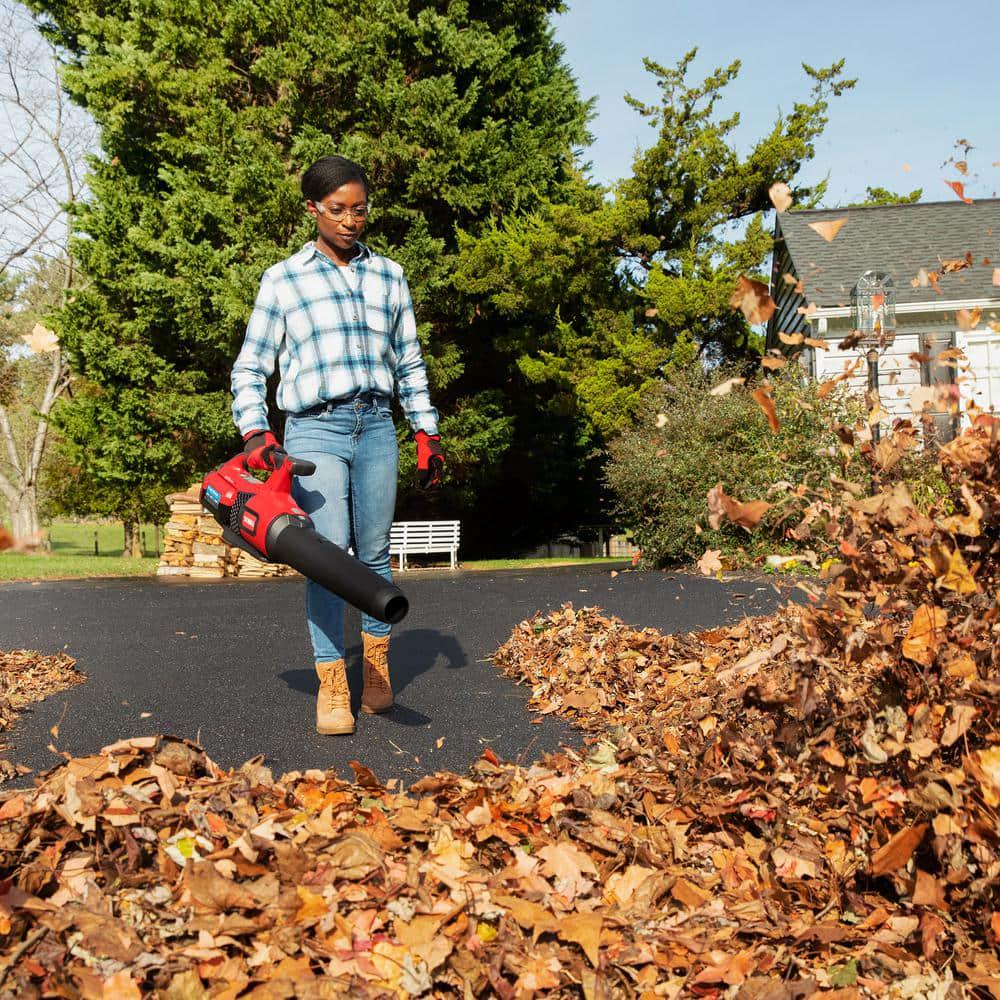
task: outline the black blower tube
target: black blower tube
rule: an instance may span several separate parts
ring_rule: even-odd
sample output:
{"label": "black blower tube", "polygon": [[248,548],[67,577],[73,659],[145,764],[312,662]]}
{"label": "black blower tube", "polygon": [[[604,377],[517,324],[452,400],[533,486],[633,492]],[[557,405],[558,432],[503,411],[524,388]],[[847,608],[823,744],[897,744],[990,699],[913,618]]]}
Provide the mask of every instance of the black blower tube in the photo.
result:
{"label": "black blower tube", "polygon": [[395,624],[403,620],[408,611],[408,600],[396,586],[370,569],[338,546],[318,533],[311,527],[290,522],[266,540],[270,561],[287,564],[365,613],[385,623]]}

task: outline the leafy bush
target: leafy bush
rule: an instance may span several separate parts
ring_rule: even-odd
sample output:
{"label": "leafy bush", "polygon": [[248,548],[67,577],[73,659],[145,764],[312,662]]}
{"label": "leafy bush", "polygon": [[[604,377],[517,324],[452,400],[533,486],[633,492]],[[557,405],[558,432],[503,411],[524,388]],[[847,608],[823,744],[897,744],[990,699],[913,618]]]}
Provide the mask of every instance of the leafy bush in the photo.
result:
{"label": "leafy bush", "polygon": [[[615,513],[630,529],[648,565],[662,565],[697,558],[710,548],[721,550],[732,562],[744,562],[765,554],[795,549],[783,541],[794,488],[800,484],[818,486],[855,463],[855,477],[868,477],[857,462],[855,446],[843,444],[832,428],[838,424],[855,425],[862,415],[861,402],[841,391],[820,397],[817,386],[792,365],[775,375],[715,396],[709,390],[734,376],[733,371],[702,372],[697,366],[678,373],[647,400],[638,424],[612,444],[606,478],[615,500]],[[728,522],[716,530],[708,526],[707,493],[719,483],[737,501],[766,500],[773,505],[753,535]],[[751,392],[766,382],[769,387],[780,423],[775,432]]]}

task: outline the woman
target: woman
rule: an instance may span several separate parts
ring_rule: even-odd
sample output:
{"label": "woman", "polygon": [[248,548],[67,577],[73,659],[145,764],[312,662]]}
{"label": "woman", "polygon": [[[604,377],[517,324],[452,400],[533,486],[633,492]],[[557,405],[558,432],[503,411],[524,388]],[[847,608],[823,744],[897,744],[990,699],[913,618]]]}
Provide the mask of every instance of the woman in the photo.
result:
{"label": "woman", "polygon": [[[257,450],[276,468],[287,453],[316,463],[316,474],[296,481],[292,493],[320,533],[345,549],[350,546],[359,560],[389,580],[389,538],[395,503],[398,455],[390,402],[396,392],[416,438],[419,485],[426,489],[439,485],[444,465],[435,409],[431,405],[408,285],[401,266],[359,242],[369,213],[369,183],[361,166],[341,156],[327,156],[315,162],[300,180],[306,208],[316,222],[316,239],[264,273],[242,347],[232,371],[233,416],[249,451]],[[318,733],[349,734],[355,730],[344,658],[344,601],[310,580],[306,592],[307,619],[320,685],[316,716]],[[390,626],[363,614],[363,691],[360,709],[368,714],[387,711],[393,704],[388,658]],[[278,362],[277,404],[287,415],[283,449],[268,427],[265,384]]]}

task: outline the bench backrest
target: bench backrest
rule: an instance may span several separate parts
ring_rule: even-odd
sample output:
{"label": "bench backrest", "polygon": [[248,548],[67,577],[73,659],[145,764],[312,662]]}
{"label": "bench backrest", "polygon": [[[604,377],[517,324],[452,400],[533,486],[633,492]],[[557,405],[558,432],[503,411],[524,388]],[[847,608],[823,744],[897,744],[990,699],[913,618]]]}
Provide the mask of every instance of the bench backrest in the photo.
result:
{"label": "bench backrest", "polygon": [[402,550],[414,551],[421,548],[430,551],[443,551],[458,547],[460,534],[460,521],[414,521],[394,522],[391,527],[390,538],[390,553]]}

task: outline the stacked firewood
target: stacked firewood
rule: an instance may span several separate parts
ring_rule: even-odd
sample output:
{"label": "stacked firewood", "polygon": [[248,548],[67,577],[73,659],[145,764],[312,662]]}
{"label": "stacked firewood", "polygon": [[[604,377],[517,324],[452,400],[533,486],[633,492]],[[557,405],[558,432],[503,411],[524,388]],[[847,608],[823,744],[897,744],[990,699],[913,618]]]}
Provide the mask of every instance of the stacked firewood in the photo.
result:
{"label": "stacked firewood", "polygon": [[246,552],[225,542],[222,528],[210,513],[201,506],[199,494],[200,483],[196,483],[186,491],[168,495],[165,499],[170,511],[169,518],[165,526],[165,539],[163,552],[156,574],[160,576],[182,576],[201,579],[219,579],[225,577],[255,578],[292,575],[295,571],[286,566],[261,562]]}

